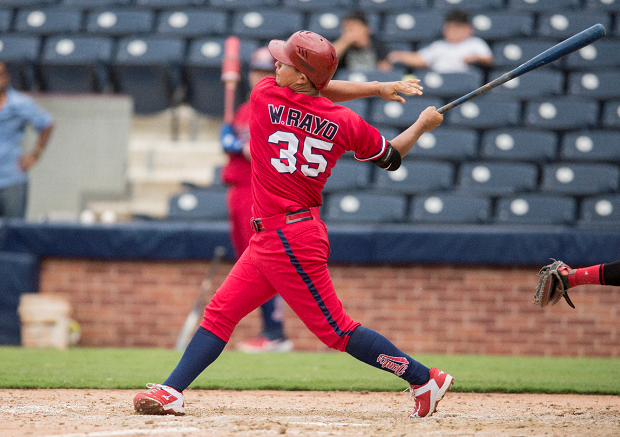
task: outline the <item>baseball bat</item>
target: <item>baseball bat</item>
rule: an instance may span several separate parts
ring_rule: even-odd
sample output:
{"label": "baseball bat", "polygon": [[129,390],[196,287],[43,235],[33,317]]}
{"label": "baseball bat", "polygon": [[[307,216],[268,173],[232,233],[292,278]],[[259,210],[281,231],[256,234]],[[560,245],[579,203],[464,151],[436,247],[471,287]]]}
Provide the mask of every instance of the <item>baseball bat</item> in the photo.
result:
{"label": "baseball bat", "polygon": [[240,39],[234,36],[231,36],[225,39],[224,48],[224,52],[222,64],[222,72],[221,79],[224,83],[225,92],[224,109],[224,123],[232,124],[234,117],[234,110],[236,91],[237,85],[240,79],[241,62],[240,61]]}
{"label": "baseball bat", "polygon": [[213,256],[208,271],[201,284],[200,293],[192,309],[188,315],[181,330],[178,335],[175,349],[182,352],[187,346],[193,335],[199,322],[205,299],[210,292],[213,286],[213,277],[222,259],[226,253],[226,249],[221,246],[217,246],[214,250]]}
{"label": "baseball bat", "polygon": [[603,25],[599,23],[561,42],[536,56],[518,67],[508,72],[488,83],[440,108],[436,112],[443,113],[492,89],[528,72],[551,63],[592,43],[600,39],[607,34]]}

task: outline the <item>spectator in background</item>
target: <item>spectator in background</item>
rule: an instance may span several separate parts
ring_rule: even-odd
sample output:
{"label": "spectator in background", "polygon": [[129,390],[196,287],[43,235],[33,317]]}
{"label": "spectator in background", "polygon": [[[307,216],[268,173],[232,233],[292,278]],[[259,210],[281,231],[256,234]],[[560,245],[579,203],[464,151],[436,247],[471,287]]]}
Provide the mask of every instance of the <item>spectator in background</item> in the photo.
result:
{"label": "spectator in background", "polygon": [[352,70],[375,70],[388,71],[392,68],[390,64],[386,59],[389,51],[383,43],[373,38],[365,14],[360,11],[353,11],[343,18],[341,24],[341,35],[333,44],[339,58],[338,68],[344,68]]}
{"label": "spectator in background", "polygon": [[[10,77],[8,73],[6,64],[0,61],[0,217],[13,218],[25,218],[27,203],[28,181],[27,172],[39,159],[51,135],[53,128],[53,121],[52,116],[37,105],[32,98],[13,89],[10,85]],[[37,143],[32,151],[26,154],[22,152],[21,144],[27,123],[39,132]]]}
{"label": "spectator in background", "polygon": [[392,64],[399,63],[417,69],[424,69],[428,68],[440,73],[459,73],[468,71],[472,63],[484,67],[492,65],[493,61],[492,51],[487,43],[479,37],[474,36],[474,30],[469,21],[469,16],[467,12],[460,10],[451,10],[446,15],[442,31],[444,39],[436,41],[416,52],[404,51],[393,51],[389,53],[387,58]]}
{"label": "spectator in background", "polygon": [[[227,200],[231,238],[237,260],[248,246],[250,239],[254,232],[251,227],[252,205],[250,150],[250,132],[249,128],[250,110],[250,102],[246,101],[237,109],[232,126],[227,124],[222,125],[221,142],[224,150],[230,159],[222,171],[222,179],[228,187]],[[263,329],[260,335],[253,339],[240,344],[239,349],[246,352],[286,352],[292,349],[292,342],[285,337],[283,330],[283,299],[278,295],[261,305],[261,310],[263,321]],[[267,47],[261,47],[252,54],[248,81],[251,89],[265,77],[275,77],[275,60],[271,55]]]}

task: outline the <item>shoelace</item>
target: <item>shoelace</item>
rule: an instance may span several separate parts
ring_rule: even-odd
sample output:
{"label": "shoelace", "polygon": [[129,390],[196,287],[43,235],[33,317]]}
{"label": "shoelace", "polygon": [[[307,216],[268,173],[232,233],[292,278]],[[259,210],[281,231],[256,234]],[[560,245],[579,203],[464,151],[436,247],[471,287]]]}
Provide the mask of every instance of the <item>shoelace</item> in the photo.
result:
{"label": "shoelace", "polygon": [[155,389],[162,388],[161,384],[155,383],[147,383],[146,386],[149,390]]}
{"label": "shoelace", "polygon": [[410,403],[412,398],[415,399],[415,394],[414,390],[410,385],[409,387],[402,391],[402,393],[409,391],[410,393],[408,401],[408,405]]}

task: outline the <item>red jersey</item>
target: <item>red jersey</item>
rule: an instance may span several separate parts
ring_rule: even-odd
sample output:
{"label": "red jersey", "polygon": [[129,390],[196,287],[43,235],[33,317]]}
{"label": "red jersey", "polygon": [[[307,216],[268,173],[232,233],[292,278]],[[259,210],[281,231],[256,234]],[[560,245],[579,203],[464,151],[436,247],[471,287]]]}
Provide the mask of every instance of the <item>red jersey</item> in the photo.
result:
{"label": "red jersey", "polygon": [[354,151],[356,159],[362,161],[377,159],[386,151],[387,142],[377,129],[368,124],[358,115],[348,108],[332,103],[329,99],[293,92],[289,87],[278,87],[275,78],[264,78],[251,92],[251,113],[250,117],[253,208],[253,217],[266,217],[303,208],[322,206],[321,191],[337,160],[347,151]]}
{"label": "red jersey", "polygon": [[[241,153],[237,154],[229,153],[229,160],[222,172],[222,178],[225,183],[229,185],[240,186],[245,186],[249,187],[251,183],[251,168],[250,161]],[[244,102],[236,111],[232,126],[234,130],[235,136],[241,140],[243,144],[249,143],[250,139],[249,121],[250,115],[250,102]]]}

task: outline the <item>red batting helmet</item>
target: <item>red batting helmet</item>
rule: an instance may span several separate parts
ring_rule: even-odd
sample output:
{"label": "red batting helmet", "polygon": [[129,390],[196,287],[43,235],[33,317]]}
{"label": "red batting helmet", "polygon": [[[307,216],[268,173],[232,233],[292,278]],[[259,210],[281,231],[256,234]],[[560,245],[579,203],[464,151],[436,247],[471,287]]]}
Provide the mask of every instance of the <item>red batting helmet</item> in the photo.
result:
{"label": "red batting helmet", "polygon": [[269,50],[274,57],[279,61],[285,64],[294,66],[298,70],[307,76],[317,89],[323,89],[329,82],[337,69],[338,63],[338,57],[334,47],[327,39],[313,32],[307,31],[298,31],[291,36],[287,41],[273,40],[269,43]]}

